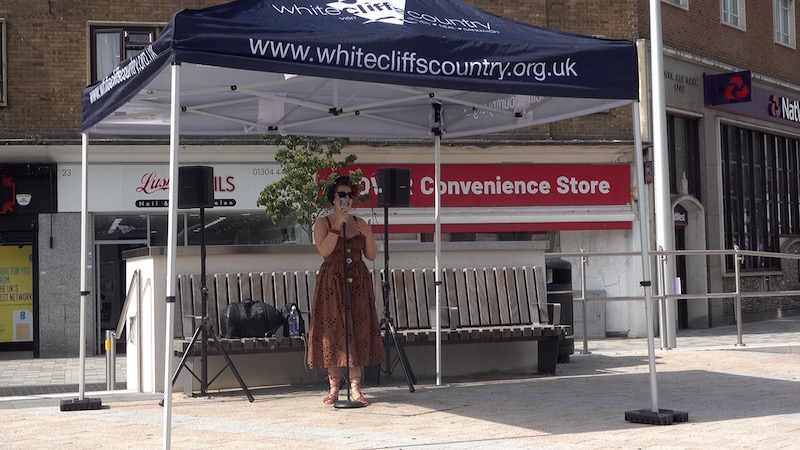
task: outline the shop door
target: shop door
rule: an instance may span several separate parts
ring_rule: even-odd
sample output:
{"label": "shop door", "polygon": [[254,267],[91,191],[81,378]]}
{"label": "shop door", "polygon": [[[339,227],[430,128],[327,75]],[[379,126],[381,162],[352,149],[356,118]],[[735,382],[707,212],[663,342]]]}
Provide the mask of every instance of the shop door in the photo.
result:
{"label": "shop door", "polygon": [[[122,258],[122,252],[128,250],[146,246],[146,242],[127,242],[123,244],[117,243],[97,243],[96,248],[96,267],[95,280],[97,280],[96,293],[96,312],[98,320],[96,329],[99,330],[97,354],[104,353],[105,330],[116,330],[131,280],[126,279],[126,271],[125,262]],[[124,336],[119,336],[117,342],[117,353],[125,353],[125,341]]]}

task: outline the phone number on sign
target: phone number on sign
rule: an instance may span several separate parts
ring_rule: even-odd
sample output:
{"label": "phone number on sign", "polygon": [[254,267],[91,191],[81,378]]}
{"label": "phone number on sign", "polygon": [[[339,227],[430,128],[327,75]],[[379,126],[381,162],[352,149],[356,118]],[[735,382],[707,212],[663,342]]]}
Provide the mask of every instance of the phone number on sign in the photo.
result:
{"label": "phone number on sign", "polygon": [[254,168],[252,171],[253,175],[259,176],[268,175],[283,175],[284,173],[283,169],[279,168]]}

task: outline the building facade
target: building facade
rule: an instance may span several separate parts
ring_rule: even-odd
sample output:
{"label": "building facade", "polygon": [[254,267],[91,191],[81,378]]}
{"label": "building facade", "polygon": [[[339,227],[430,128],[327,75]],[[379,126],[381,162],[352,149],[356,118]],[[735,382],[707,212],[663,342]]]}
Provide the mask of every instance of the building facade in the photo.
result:
{"label": "building facade", "polygon": [[[77,355],[80,290],[80,91],[153,41],[172,13],[182,8],[203,8],[223,2],[209,1],[72,2],[7,0],[0,5],[0,77],[0,176],[9,181],[1,199],[0,240],[8,301],[0,319],[0,350],[29,351],[40,357]],[[671,199],[676,216],[675,243],[678,249],[741,249],[793,252],[800,229],[798,118],[795,99],[800,99],[794,1],[778,0],[750,4],[742,0],[666,0],[661,2]],[[588,195],[563,204],[528,204],[512,208],[481,204],[477,196],[459,210],[459,223],[445,228],[447,240],[548,240],[551,253],[638,251],[636,195],[652,195],[653,185],[644,193],[631,192],[635,175],[631,108],[620,109],[528,129],[448,142],[442,152],[443,167],[466,174],[477,165],[494,178],[512,175],[537,179],[581,176],[590,181],[608,172],[624,195],[615,205],[596,205]],[[116,328],[130,281],[125,274],[124,250],[166,244],[166,209],[157,201],[165,197],[168,156],[166,139],[123,138],[112,141],[92,137],[90,159],[90,264],[89,352],[100,353],[102,330]],[[192,138],[182,143],[183,163],[214,166],[216,196],[234,201],[208,213],[210,245],[304,245],[302,236],[291,223],[270,223],[255,202],[262,187],[281,176],[274,158],[276,148],[258,139]],[[649,42],[650,29],[648,1],[480,1],[468,2],[495,14],[544,27],[586,35],[640,41],[642,109],[650,107]],[[358,163],[372,168],[387,165],[413,165],[420,174],[433,165],[433,155],[427,143],[352,141],[344,151],[358,155]],[[594,257],[587,268],[587,289],[596,295],[639,296],[640,266],[636,258]],[[731,291],[733,259],[691,256],[674,260],[683,293]],[[743,263],[744,283],[750,291],[789,288],[800,279],[797,263],[748,256]],[[641,302],[594,303],[598,318],[593,337],[645,334]],[[733,323],[732,299],[679,301],[678,327],[700,328]],[[751,101],[709,105],[703,81],[708,75],[749,73]],[[394,232],[393,239],[426,242],[432,218],[424,205],[399,212],[394,220],[408,225]],[[746,300],[745,313],[751,319],[773,317],[800,308],[792,298]],[[197,245],[198,215],[185,212],[179,238],[180,245]],[[449,264],[474,267],[482,262],[465,257]],[[644,137],[649,142],[651,118],[644,114]],[[573,258],[574,286],[577,290],[578,261]]]}

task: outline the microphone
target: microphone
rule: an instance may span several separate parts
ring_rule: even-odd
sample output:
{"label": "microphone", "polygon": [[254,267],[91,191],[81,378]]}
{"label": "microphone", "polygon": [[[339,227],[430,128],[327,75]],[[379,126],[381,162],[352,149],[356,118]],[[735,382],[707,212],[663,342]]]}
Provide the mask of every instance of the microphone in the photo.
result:
{"label": "microphone", "polygon": [[[345,209],[349,207],[349,201],[346,197],[342,196],[340,198],[339,196],[339,201],[342,208]],[[342,224],[346,226],[347,220],[347,216],[343,217]]]}

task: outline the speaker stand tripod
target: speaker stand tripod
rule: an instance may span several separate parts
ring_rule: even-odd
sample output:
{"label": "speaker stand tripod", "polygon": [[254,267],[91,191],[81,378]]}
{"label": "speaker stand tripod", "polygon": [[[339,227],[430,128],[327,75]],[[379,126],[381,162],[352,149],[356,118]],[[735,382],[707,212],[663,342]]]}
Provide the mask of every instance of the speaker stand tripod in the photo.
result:
{"label": "speaker stand tripod", "polygon": [[[200,206],[201,272],[201,307],[203,316],[200,324],[194,332],[192,337],[171,380],[173,386],[178,378],[182,369],[186,368],[195,379],[200,382],[200,388],[199,395],[206,395],[209,385],[215,381],[223,372],[226,368],[230,368],[233,374],[250,402],[254,402],[254,398],[246,385],[221,341],[208,320],[207,310],[208,290],[206,284],[206,254],[205,231],[205,219],[204,208]],[[209,336],[213,341],[225,360],[227,364],[208,382],[208,371],[207,350]],[[188,359],[194,352],[194,346],[200,339],[201,359],[201,368],[199,376],[187,366]],[[158,405],[164,406],[163,397]]]}
{"label": "speaker stand tripod", "polygon": [[[379,374],[382,372],[390,376],[399,362],[401,364],[409,389],[411,393],[415,392],[414,384],[416,384],[417,380],[409,363],[404,349],[394,326],[389,306],[389,256],[388,219],[388,207],[384,207],[384,274],[382,282],[382,291],[384,303],[383,317],[380,322],[381,327],[384,331],[385,365],[385,369],[380,369]],[[393,345],[397,354],[395,361],[391,357],[391,349]]]}

